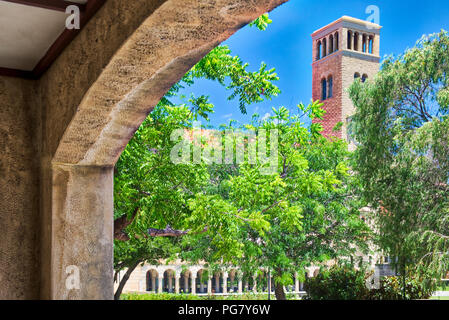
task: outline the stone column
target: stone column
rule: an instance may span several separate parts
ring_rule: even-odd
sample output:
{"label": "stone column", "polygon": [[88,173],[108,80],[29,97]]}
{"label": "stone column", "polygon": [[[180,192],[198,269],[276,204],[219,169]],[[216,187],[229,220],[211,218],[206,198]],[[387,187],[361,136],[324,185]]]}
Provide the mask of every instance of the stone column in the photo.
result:
{"label": "stone column", "polygon": [[210,296],[212,293],[212,279],[210,275],[209,274],[208,281],[207,292]]}
{"label": "stone column", "polygon": [[238,278],[238,293],[241,294],[242,292],[242,279],[240,278]]}
{"label": "stone column", "polygon": [[257,276],[253,276],[253,292],[256,293],[257,293]]}
{"label": "stone column", "polygon": [[52,219],[48,229],[51,234],[51,274],[48,275],[51,288],[50,297],[56,300],[101,299],[105,300],[112,299],[114,294],[113,283],[113,167],[101,167],[58,164],[54,163],[52,167]]}
{"label": "stone column", "polygon": [[175,275],[175,293],[178,294],[179,292],[179,287],[180,275],[176,274]]}
{"label": "stone column", "polygon": [[190,293],[195,294],[196,294],[196,276],[192,276],[191,280],[192,292]]}
{"label": "stone column", "polygon": [[374,37],[373,44],[373,53],[375,56],[379,56],[380,54],[380,39],[379,35],[375,34],[377,35],[372,36]]}
{"label": "stone column", "polygon": [[164,278],[162,273],[162,275],[163,276],[159,275],[158,280],[158,293],[162,293],[163,291],[163,282]]}
{"label": "stone column", "polygon": [[226,294],[227,294],[227,284],[228,274],[227,272],[223,272],[223,293]]}
{"label": "stone column", "polygon": [[340,50],[348,50],[348,29],[344,28],[342,28],[339,36],[340,44],[339,43]]}

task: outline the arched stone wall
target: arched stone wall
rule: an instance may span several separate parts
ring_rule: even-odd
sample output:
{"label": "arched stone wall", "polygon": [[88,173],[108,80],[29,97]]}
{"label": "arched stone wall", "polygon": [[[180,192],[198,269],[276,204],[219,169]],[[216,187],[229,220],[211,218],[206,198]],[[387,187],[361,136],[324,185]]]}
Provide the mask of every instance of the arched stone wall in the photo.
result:
{"label": "arched stone wall", "polygon": [[[132,33],[116,52],[96,79],[87,79],[92,83],[77,107],[58,145],[54,155],[42,161],[52,162],[49,167],[43,164],[43,174],[44,186],[49,192],[49,199],[44,201],[43,227],[50,230],[50,237],[43,231],[43,251],[50,246],[51,256],[43,253],[42,280],[42,295],[57,299],[111,299],[113,295],[112,260],[113,167],[123,149],[143,120],[169,88],[177,81],[198,61],[214,47],[261,14],[272,9],[287,0],[219,0],[212,2],[208,0],[168,0],[160,4]],[[66,282],[68,265],[80,268],[80,289],[67,289]],[[100,17],[106,11],[120,6],[125,1],[113,0],[99,12]],[[54,86],[50,79],[57,68],[58,62],[43,83]],[[132,9],[136,10],[147,1],[134,1]],[[95,64],[90,68],[99,69]]]}

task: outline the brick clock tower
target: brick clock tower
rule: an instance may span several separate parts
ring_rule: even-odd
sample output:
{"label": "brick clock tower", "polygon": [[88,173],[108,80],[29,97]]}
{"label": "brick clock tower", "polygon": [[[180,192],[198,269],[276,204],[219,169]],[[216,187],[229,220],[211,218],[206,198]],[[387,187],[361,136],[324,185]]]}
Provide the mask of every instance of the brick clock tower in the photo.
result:
{"label": "brick clock tower", "polygon": [[[313,73],[312,96],[314,101],[319,100],[323,102],[326,113],[321,122],[324,128],[323,135],[327,137],[334,136],[341,138],[348,139],[347,130],[347,125],[354,111],[354,107],[349,97],[347,90],[356,77],[364,81],[373,77],[379,71],[380,33],[381,26],[351,17],[343,16],[343,17],[316,31],[312,34],[313,46],[313,62],[312,67]],[[340,121],[343,125],[340,131],[332,131]]]}

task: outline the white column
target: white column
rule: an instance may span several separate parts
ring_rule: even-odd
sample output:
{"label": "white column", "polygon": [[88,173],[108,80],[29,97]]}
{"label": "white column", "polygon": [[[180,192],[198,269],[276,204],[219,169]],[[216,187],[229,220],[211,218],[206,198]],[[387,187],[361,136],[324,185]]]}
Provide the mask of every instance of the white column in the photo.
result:
{"label": "white column", "polygon": [[208,278],[208,281],[207,292],[210,296],[212,293],[212,279],[210,275]]}
{"label": "white column", "polygon": [[158,277],[158,293],[162,293],[163,291],[162,292],[163,288],[163,276],[164,275]]}
{"label": "white column", "polygon": [[256,293],[257,293],[257,277],[255,276],[253,276],[253,292]]}
{"label": "white column", "polygon": [[228,274],[227,272],[223,272],[223,293],[226,294],[227,292],[227,284]]}
{"label": "white column", "polygon": [[196,276],[192,276],[194,275],[192,274],[191,282],[192,288],[192,292],[190,293],[195,294],[196,294]]}
{"label": "white column", "polygon": [[180,275],[176,274],[175,275],[175,293],[178,294],[179,292],[179,287]]}
{"label": "white column", "polygon": [[242,279],[240,278],[238,278],[238,293],[241,294],[242,292]]}
{"label": "white column", "polygon": [[298,275],[299,274],[295,273],[295,292],[298,292],[299,290],[299,282]]}

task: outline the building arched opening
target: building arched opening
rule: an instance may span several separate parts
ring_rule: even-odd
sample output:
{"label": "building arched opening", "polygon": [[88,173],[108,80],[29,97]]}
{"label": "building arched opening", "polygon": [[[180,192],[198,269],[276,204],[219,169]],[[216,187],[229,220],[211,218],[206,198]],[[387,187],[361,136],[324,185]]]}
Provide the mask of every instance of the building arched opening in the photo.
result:
{"label": "building arched opening", "polygon": [[335,51],[338,51],[339,49],[339,32],[337,31],[334,36],[335,42]]}
{"label": "building arched opening", "polygon": [[180,293],[190,293],[192,292],[191,287],[191,277],[192,279],[191,272],[188,270],[181,272],[179,282]]}
{"label": "building arched opening", "polygon": [[332,35],[330,35],[329,40],[329,54],[332,54],[334,51],[334,36]]}
{"label": "building arched opening", "polygon": [[158,276],[158,272],[154,269],[151,269],[147,271],[146,276],[146,291],[153,292],[155,293],[158,292],[159,282]]}
{"label": "building arched opening", "polygon": [[375,37],[371,36],[369,38],[368,44],[369,42],[368,47],[368,52],[371,54],[373,54],[374,44],[374,38]]}
{"label": "building arched opening", "polygon": [[361,79],[363,83],[366,82],[367,78],[368,80],[368,75],[367,74],[363,74]]}
{"label": "building arched opening", "polygon": [[327,55],[327,40],[324,38],[322,42],[323,46],[322,51],[322,57],[328,56]]}
{"label": "building arched opening", "polygon": [[354,34],[354,46],[353,46],[355,51],[359,51],[359,43],[358,45],[359,39],[359,34],[360,33],[356,32]]}
{"label": "building arched opening", "polygon": [[174,293],[175,291],[175,271],[171,269],[169,269],[164,272],[162,286],[163,284],[163,292],[170,293]]}
{"label": "building arched opening", "polygon": [[321,81],[321,97],[322,101],[326,100],[327,98],[327,82],[326,78],[323,78]]}
{"label": "building arched opening", "polygon": [[347,49],[351,50],[352,48],[352,31],[348,31],[347,36]]}
{"label": "building arched opening", "polygon": [[320,60],[322,55],[322,45],[321,41],[319,41],[317,42],[316,53],[316,60]]}
{"label": "building arched opening", "polygon": [[208,270],[204,269],[201,269],[197,271],[196,281],[195,286],[196,284],[196,293],[208,293],[208,283],[209,275]]}

